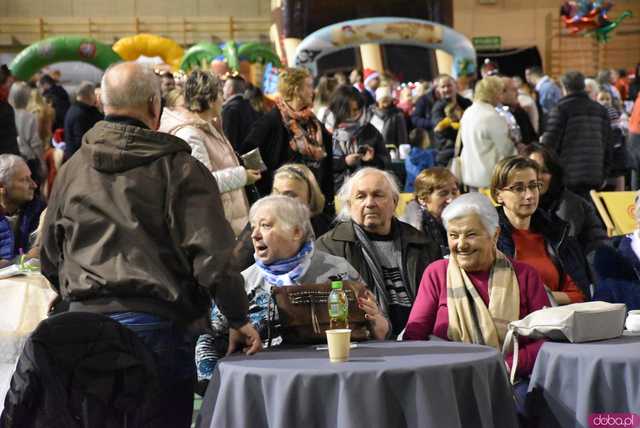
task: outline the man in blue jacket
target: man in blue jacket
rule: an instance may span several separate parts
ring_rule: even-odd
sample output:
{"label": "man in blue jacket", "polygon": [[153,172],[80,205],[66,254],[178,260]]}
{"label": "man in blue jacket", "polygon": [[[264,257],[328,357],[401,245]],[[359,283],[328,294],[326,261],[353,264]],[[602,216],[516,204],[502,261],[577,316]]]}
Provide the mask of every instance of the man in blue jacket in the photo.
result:
{"label": "man in blue jacket", "polygon": [[39,197],[35,197],[36,185],[31,176],[31,172],[25,161],[21,157],[11,154],[1,154],[0,159],[0,266],[9,265],[21,251],[28,252],[31,248],[29,236],[37,229],[40,215],[46,205]]}

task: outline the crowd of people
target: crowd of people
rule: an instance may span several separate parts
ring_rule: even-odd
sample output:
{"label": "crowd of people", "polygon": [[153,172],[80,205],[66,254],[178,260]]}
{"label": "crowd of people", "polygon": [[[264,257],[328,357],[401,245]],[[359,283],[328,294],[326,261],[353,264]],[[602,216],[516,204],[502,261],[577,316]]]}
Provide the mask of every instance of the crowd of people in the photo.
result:
{"label": "crowd of people", "polygon": [[[239,349],[249,354],[282,342],[269,314],[271,287],[321,283],[337,278],[362,282],[369,290],[357,299],[375,340],[424,340],[431,336],[501,348],[508,323],[546,306],[582,302],[598,296],[612,301],[639,302],[640,252],[635,232],[618,243],[609,240],[588,195],[591,189],[636,189],[640,155],[640,74],[630,81],[625,73],[604,71],[593,80],[574,70],[554,81],[537,67],[526,69],[525,79],[500,75],[496,67],[483,67],[482,78],[470,86],[444,74],[416,85],[399,85],[391,76],[368,70],[320,77],[316,86],[307,69],[289,68],[281,70],[276,100],[268,100],[239,76],[196,70],[179,78],[131,61],[110,66],[98,87],[84,81],[77,88],[73,105],[65,89],[47,73],[30,82],[15,82],[6,66],[0,69],[0,257],[5,266],[23,255],[40,259],[42,273],[59,296],[51,313],[82,311],[103,314],[134,330],[159,360],[162,383],[152,401],[155,415],[172,427],[189,426],[194,389],[203,392],[219,358]],[[517,373],[525,382],[532,370],[541,341],[521,339]],[[613,257],[630,273],[623,279],[600,260]],[[396,214],[402,191],[414,193],[400,218]],[[264,165],[247,164],[244,155],[258,148]],[[397,174],[397,164],[402,166],[404,182]]]}

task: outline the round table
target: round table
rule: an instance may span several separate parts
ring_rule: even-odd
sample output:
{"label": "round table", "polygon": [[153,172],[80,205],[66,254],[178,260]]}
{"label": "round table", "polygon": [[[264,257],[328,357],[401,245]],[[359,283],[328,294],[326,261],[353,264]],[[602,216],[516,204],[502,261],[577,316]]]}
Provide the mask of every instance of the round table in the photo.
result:
{"label": "round table", "polygon": [[47,315],[49,304],[56,295],[52,289],[45,277],[38,273],[30,273],[26,275],[17,276],[0,280],[0,302],[2,302],[2,311],[0,311],[0,413],[4,406],[4,399],[9,387],[11,378],[24,344],[29,335]]}
{"label": "round table", "polygon": [[621,337],[612,340],[583,343],[546,342],[539,351],[530,381],[527,404],[535,420],[534,425],[540,427],[589,427],[591,418],[597,417],[597,413],[631,413],[640,414],[640,335],[627,332]]}
{"label": "round table", "polygon": [[441,341],[397,342],[362,342],[352,349],[349,363],[330,363],[327,351],[309,347],[272,349],[253,356],[236,355],[222,359],[217,367],[204,399],[197,426],[202,427],[368,427],[413,427],[424,426],[453,428],[462,427],[518,427],[511,392],[502,358],[497,351],[488,347]]}

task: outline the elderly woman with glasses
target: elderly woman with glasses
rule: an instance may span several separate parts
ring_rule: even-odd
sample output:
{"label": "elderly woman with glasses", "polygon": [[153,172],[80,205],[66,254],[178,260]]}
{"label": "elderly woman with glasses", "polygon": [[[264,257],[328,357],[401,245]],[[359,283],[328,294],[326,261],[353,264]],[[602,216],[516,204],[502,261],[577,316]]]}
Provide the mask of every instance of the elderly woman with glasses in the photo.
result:
{"label": "elderly woman with glasses", "polygon": [[[252,230],[251,237],[254,249],[254,264],[242,272],[245,282],[245,288],[249,301],[249,319],[265,341],[268,337],[269,316],[268,311],[272,287],[326,283],[336,278],[362,282],[360,275],[344,258],[334,256],[316,249],[308,207],[296,199],[282,195],[271,195],[257,201],[251,208],[249,215]],[[229,330],[227,321],[216,306],[212,311],[212,324],[214,335],[200,337],[196,349],[198,376],[200,382],[210,378],[218,358],[224,356],[227,351]],[[373,338],[377,340],[385,340],[391,325],[380,309],[372,292],[367,290],[364,296],[358,297],[358,303],[369,321]],[[270,344],[277,345],[282,342],[276,332]],[[278,321],[272,317],[272,322]]]}
{"label": "elderly woman with glasses", "polygon": [[[446,207],[441,216],[446,230],[451,256],[447,259],[437,261],[429,265],[422,276],[417,297],[410,314],[404,335],[404,340],[426,340],[431,334],[447,340],[492,346],[500,351],[504,340],[508,323],[522,318],[532,312],[550,305],[540,277],[536,270],[526,264],[511,259],[497,249],[496,245],[500,232],[498,214],[488,198],[478,193],[469,193],[459,197]],[[521,378],[529,375],[542,342],[519,338],[520,348],[516,372]],[[511,368],[512,358],[507,355],[506,364]]]}
{"label": "elderly woman with glasses", "polygon": [[542,183],[540,179],[540,167],[534,160],[518,156],[513,156],[504,159],[497,164],[493,173],[491,185],[491,195],[496,202],[501,205],[498,209],[500,221],[500,234],[497,248],[507,255],[532,266],[540,273],[545,285],[550,291],[556,303],[561,305],[584,301],[590,287],[590,280],[585,258],[579,244],[569,235],[569,224],[557,218],[552,221],[545,212],[538,208]]}

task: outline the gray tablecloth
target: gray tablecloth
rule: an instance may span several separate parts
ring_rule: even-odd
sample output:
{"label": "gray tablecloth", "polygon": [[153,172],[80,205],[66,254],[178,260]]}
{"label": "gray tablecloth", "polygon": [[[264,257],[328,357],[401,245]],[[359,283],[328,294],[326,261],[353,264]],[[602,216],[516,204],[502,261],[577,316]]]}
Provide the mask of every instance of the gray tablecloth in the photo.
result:
{"label": "gray tablecloth", "polygon": [[350,361],[346,363],[330,363],[327,351],[319,351],[312,347],[292,349],[274,349],[251,357],[234,356],[221,360],[207,391],[198,420],[197,427],[301,427],[305,428],[320,427],[429,427],[446,428],[517,427],[511,391],[500,355],[493,348],[440,341],[423,342],[369,342],[352,349]]}
{"label": "gray tablecloth", "polygon": [[568,428],[574,427],[589,428],[589,417],[594,413],[625,413],[629,412],[640,414],[640,336],[626,335],[616,339],[578,344],[546,342],[540,350],[532,373],[527,401],[536,426],[547,428],[557,427]]}

